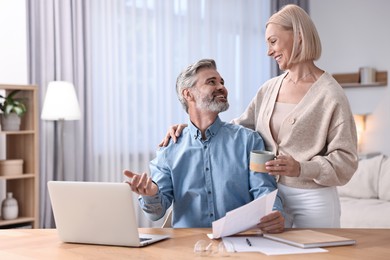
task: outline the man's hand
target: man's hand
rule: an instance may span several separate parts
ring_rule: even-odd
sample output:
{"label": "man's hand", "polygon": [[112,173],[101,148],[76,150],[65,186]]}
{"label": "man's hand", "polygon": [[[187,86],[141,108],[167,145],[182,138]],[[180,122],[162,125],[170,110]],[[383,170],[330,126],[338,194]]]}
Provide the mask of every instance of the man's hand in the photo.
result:
{"label": "man's hand", "polygon": [[260,219],[260,223],[257,225],[263,232],[268,233],[280,233],[284,231],[284,224],[285,220],[281,212],[278,211],[274,211]]}
{"label": "man's hand", "polygon": [[140,195],[149,196],[153,196],[157,194],[158,190],[158,186],[154,183],[153,183],[151,178],[147,176],[147,174],[146,173],[138,174],[132,172],[128,170],[124,170],[123,174],[127,177],[131,179],[131,180],[125,182],[129,184],[129,185],[132,191]]}

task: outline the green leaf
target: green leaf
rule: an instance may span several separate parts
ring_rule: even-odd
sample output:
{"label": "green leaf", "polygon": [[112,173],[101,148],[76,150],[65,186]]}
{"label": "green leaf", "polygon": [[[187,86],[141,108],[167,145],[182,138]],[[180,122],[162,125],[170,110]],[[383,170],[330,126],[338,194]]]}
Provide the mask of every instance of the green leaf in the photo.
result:
{"label": "green leaf", "polygon": [[0,110],[3,111],[4,114],[7,115],[14,112],[19,116],[22,116],[27,110],[27,109],[23,102],[19,99],[20,100],[16,99],[13,98],[15,94],[19,92],[21,90],[12,90],[7,97],[0,95],[0,98],[4,99],[3,103],[1,104],[0,105]]}

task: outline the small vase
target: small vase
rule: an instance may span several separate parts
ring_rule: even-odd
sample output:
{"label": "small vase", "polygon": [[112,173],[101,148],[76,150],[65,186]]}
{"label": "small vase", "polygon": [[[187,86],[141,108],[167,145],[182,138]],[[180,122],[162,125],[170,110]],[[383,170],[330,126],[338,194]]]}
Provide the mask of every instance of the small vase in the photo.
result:
{"label": "small vase", "polygon": [[4,220],[9,220],[16,219],[18,216],[18,203],[16,199],[14,198],[13,197],[13,193],[8,191],[7,196],[3,201],[2,204],[2,210],[1,215]]}
{"label": "small vase", "polygon": [[20,130],[21,120],[21,119],[16,113],[12,113],[8,115],[1,114],[0,118],[1,122],[2,131],[16,131]]}

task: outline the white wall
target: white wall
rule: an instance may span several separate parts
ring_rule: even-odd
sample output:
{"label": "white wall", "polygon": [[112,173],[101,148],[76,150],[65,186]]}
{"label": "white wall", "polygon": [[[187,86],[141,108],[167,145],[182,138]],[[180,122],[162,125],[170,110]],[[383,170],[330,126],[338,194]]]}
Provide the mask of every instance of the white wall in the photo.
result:
{"label": "white wall", "polygon": [[27,42],[26,13],[25,0],[0,0],[0,34],[1,38],[0,43],[0,84],[28,84],[27,61]]}
{"label": "white wall", "polygon": [[[318,66],[331,73],[350,73],[357,72],[360,66],[370,66],[382,71],[390,72],[390,0],[330,0],[324,1],[310,0],[310,14],[319,32],[322,42],[323,51],[321,59],[317,62]],[[384,87],[372,87],[345,89],[354,113],[372,113],[368,116],[366,132],[363,137],[362,152],[371,152],[378,151],[390,156],[390,89],[388,85]]]}

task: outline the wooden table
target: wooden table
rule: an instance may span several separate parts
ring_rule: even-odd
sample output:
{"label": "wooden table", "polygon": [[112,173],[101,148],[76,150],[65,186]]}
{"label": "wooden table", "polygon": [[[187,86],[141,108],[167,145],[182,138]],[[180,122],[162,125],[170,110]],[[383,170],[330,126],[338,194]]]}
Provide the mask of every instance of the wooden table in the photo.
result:
{"label": "wooden table", "polygon": [[[59,239],[56,229],[12,229],[0,230],[0,260],[17,259],[17,260],[30,259],[37,259],[41,260],[48,259],[52,260],[61,259],[116,259],[145,259],[149,260],[154,259],[206,259],[210,258],[217,259],[302,259],[367,259],[371,260],[384,259],[390,259],[390,229],[314,229],[327,233],[348,237],[357,241],[357,244],[352,246],[328,247],[329,252],[323,253],[291,255],[273,256],[267,256],[261,253],[229,253],[227,257],[222,257],[215,253],[205,257],[201,257],[195,254],[193,250],[194,244],[201,239],[211,242],[205,234],[210,233],[211,229],[155,229],[141,228],[139,232],[148,233],[165,233],[170,234],[172,238],[143,248],[135,248],[78,244],[62,243]],[[217,246],[220,241],[213,239],[212,243]]]}

